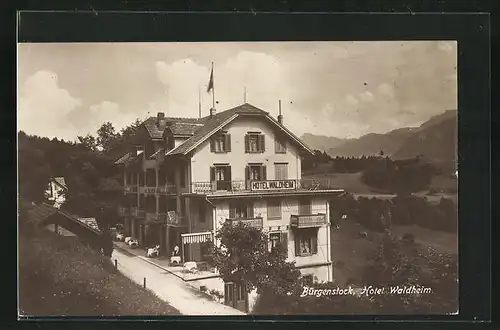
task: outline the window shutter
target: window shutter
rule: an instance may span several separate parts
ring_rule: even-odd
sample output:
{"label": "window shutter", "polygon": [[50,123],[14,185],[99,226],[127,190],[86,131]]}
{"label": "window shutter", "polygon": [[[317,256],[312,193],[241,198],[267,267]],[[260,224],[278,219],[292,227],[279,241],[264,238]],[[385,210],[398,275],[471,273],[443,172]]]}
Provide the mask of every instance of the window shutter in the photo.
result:
{"label": "window shutter", "polygon": [[265,135],[261,134],[260,136],[259,134],[259,150],[262,154],[265,150]]}
{"label": "window shutter", "polygon": [[210,167],[210,179],[211,183],[213,181],[215,181],[215,167]]}
{"label": "window shutter", "polygon": [[247,187],[247,189],[248,189],[252,188],[250,186],[250,181],[249,183],[250,177],[250,168],[251,167],[247,166],[245,168],[245,183]]}
{"label": "window shutter", "polygon": [[225,305],[231,305],[232,307],[234,300],[234,284],[232,283],[225,283],[224,288]]}
{"label": "window shutter", "polygon": [[299,235],[295,234],[294,236],[295,242],[295,256],[300,256],[300,240]]}
{"label": "window shutter", "polygon": [[317,233],[318,232],[314,231],[312,236],[311,239],[311,250],[312,254],[316,254],[318,252],[317,239]]}
{"label": "window shutter", "polygon": [[236,210],[234,205],[232,204],[230,204],[229,207],[229,218],[231,219],[235,219],[236,217]]}
{"label": "window shutter", "polygon": [[286,252],[284,253],[288,254],[288,234],[287,232],[283,232],[281,233],[280,242],[281,244],[284,248]]}
{"label": "window shutter", "polygon": [[249,135],[247,135],[249,134],[245,135],[245,153],[249,153]]}
{"label": "window shutter", "polygon": [[225,179],[230,183],[228,183],[229,185],[229,189],[231,189],[232,188],[231,179],[232,181],[231,176],[231,166],[227,166],[225,169],[226,175],[225,174]]}
{"label": "window shutter", "polygon": [[283,172],[284,172],[283,175],[283,179],[286,179],[284,180],[288,179],[288,164],[284,164],[286,165],[283,165],[283,169],[284,167]]}
{"label": "window shutter", "polygon": [[253,218],[254,216],[253,202],[250,202],[247,206],[247,215],[249,218]]}
{"label": "window shutter", "polygon": [[260,176],[261,180],[267,180],[266,178],[267,176],[267,172],[265,164],[264,166],[263,164],[260,168]]}
{"label": "window shutter", "polygon": [[230,134],[226,134],[225,137],[225,150],[226,152],[230,152],[231,150],[231,138]]}
{"label": "window shutter", "polygon": [[215,152],[215,141],[212,137],[210,140],[210,150],[211,152]]}

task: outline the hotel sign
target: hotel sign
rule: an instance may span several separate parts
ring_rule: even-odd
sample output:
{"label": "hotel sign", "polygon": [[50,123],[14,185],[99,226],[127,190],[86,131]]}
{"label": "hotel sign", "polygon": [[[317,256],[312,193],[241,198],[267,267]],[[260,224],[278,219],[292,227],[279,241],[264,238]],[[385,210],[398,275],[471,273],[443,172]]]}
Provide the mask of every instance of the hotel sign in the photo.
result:
{"label": "hotel sign", "polygon": [[263,191],[284,190],[295,190],[296,188],[296,181],[294,180],[268,180],[266,181],[252,181],[251,184],[251,190],[254,191]]}

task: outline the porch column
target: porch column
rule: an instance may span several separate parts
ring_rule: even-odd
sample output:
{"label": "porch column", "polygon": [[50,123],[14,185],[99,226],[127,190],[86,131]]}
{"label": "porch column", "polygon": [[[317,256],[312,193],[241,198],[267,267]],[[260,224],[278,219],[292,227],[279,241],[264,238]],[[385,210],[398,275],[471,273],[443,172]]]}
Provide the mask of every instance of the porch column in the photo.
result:
{"label": "porch column", "polygon": [[[327,200],[325,201],[326,207],[326,219],[327,223],[326,232],[327,238],[326,236],[327,242],[327,249],[326,254],[327,252],[327,262],[331,262],[331,225],[330,218],[329,201]],[[332,281],[333,266],[331,265],[329,266],[328,267],[328,276],[327,281]]]}
{"label": "porch column", "polygon": [[156,187],[156,191],[155,195],[156,201],[156,214],[160,213],[159,212],[159,197],[158,190],[159,184],[158,180],[159,180],[158,168],[156,165],[155,170],[155,174],[156,180],[155,178]]}
{"label": "porch column", "polygon": [[[190,213],[191,208],[190,206],[191,202],[190,198],[186,198],[185,196],[185,207],[184,212],[187,219],[188,228],[188,232],[190,233],[192,232],[191,215],[191,211]],[[193,258],[192,252],[192,248],[190,247],[188,247],[188,252],[190,260],[194,259]]]}
{"label": "porch column", "polygon": [[123,171],[124,175],[123,179],[124,185],[124,189],[127,185],[127,169],[128,168],[124,167],[124,173]]}
{"label": "porch column", "polygon": [[137,172],[136,175],[136,181],[137,193],[136,191],[137,205],[136,203],[138,210],[140,205],[139,204],[140,200],[139,195],[139,172]]}

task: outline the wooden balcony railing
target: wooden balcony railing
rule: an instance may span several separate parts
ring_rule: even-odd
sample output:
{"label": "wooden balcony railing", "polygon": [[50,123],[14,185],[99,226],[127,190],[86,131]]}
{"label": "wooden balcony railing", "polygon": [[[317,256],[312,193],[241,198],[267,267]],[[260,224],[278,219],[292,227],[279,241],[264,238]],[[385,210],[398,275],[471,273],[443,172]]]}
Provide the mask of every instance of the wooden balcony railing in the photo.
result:
{"label": "wooden balcony railing", "polygon": [[298,180],[290,180],[249,180],[217,181],[193,182],[191,185],[191,193],[208,194],[225,191],[228,192],[261,191],[273,191],[308,190],[329,190],[342,189],[329,180],[302,179]]}
{"label": "wooden balcony railing", "polygon": [[321,227],[321,226],[326,224],[327,222],[326,215],[324,214],[313,214],[309,215],[291,215],[291,226],[294,227],[298,228],[302,228]]}
{"label": "wooden balcony railing", "polygon": [[124,187],[125,192],[128,193],[137,193],[137,186],[135,185],[128,185]]}
{"label": "wooden balcony railing", "polygon": [[252,218],[239,218],[227,219],[227,221],[231,222],[232,225],[235,225],[239,223],[240,222],[250,227],[261,229],[263,228],[263,218],[261,217],[256,217]]}
{"label": "wooden balcony railing", "polygon": [[145,215],[146,222],[159,223],[173,225],[180,225],[182,221],[182,218],[177,215],[175,211],[170,211],[166,213],[158,213],[146,212]]}

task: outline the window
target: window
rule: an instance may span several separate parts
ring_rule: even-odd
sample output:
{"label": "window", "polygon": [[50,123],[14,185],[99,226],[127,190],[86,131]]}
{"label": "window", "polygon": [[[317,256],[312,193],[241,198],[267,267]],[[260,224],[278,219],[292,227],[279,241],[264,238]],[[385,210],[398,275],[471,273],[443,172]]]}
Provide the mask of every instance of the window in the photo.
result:
{"label": "window", "polygon": [[156,175],[155,170],[151,169],[147,169],[146,172],[146,186],[149,187],[155,187],[156,185]]}
{"label": "window", "polygon": [[288,251],[288,234],[285,232],[271,232],[269,235],[269,250],[270,252],[274,249],[280,246],[284,247],[284,251],[287,255]]}
{"label": "window", "polygon": [[216,165],[210,168],[210,180],[214,186],[213,188],[217,190],[231,190],[231,167],[228,165]]}
{"label": "window", "polygon": [[306,198],[303,198],[299,199],[299,215],[311,215],[312,213],[312,209],[311,200]]}
{"label": "window", "polygon": [[253,202],[248,202],[236,201],[229,204],[229,219],[249,219],[254,218],[253,209]]}
{"label": "window", "polygon": [[201,223],[205,223],[206,221],[206,207],[205,202],[200,202],[199,207],[199,222]]}
{"label": "window", "polygon": [[231,150],[231,139],[229,134],[225,133],[220,133],[213,136],[210,141],[211,152],[219,153],[230,152]]}
{"label": "window", "polygon": [[145,182],[145,172],[143,171],[144,172],[140,172],[139,175],[139,186],[144,186]]}
{"label": "window", "polygon": [[265,137],[263,134],[259,133],[248,133],[245,137],[245,152],[248,153],[263,153],[265,150]]}
{"label": "window", "polygon": [[245,171],[246,181],[251,180],[266,180],[267,176],[267,171],[265,166],[261,164],[251,164],[246,167]]}
{"label": "window", "polygon": [[288,164],[286,163],[275,163],[275,179],[278,180],[284,180],[288,179]]}
{"label": "window", "polygon": [[309,228],[307,229],[300,229],[296,231],[295,236],[295,256],[305,256],[317,254],[317,238],[318,228]]}
{"label": "window", "polygon": [[269,199],[267,202],[267,216],[268,220],[274,220],[281,219],[281,201],[278,199]]}
{"label": "window", "polygon": [[286,144],[285,139],[279,136],[275,136],[275,153],[286,153]]}

